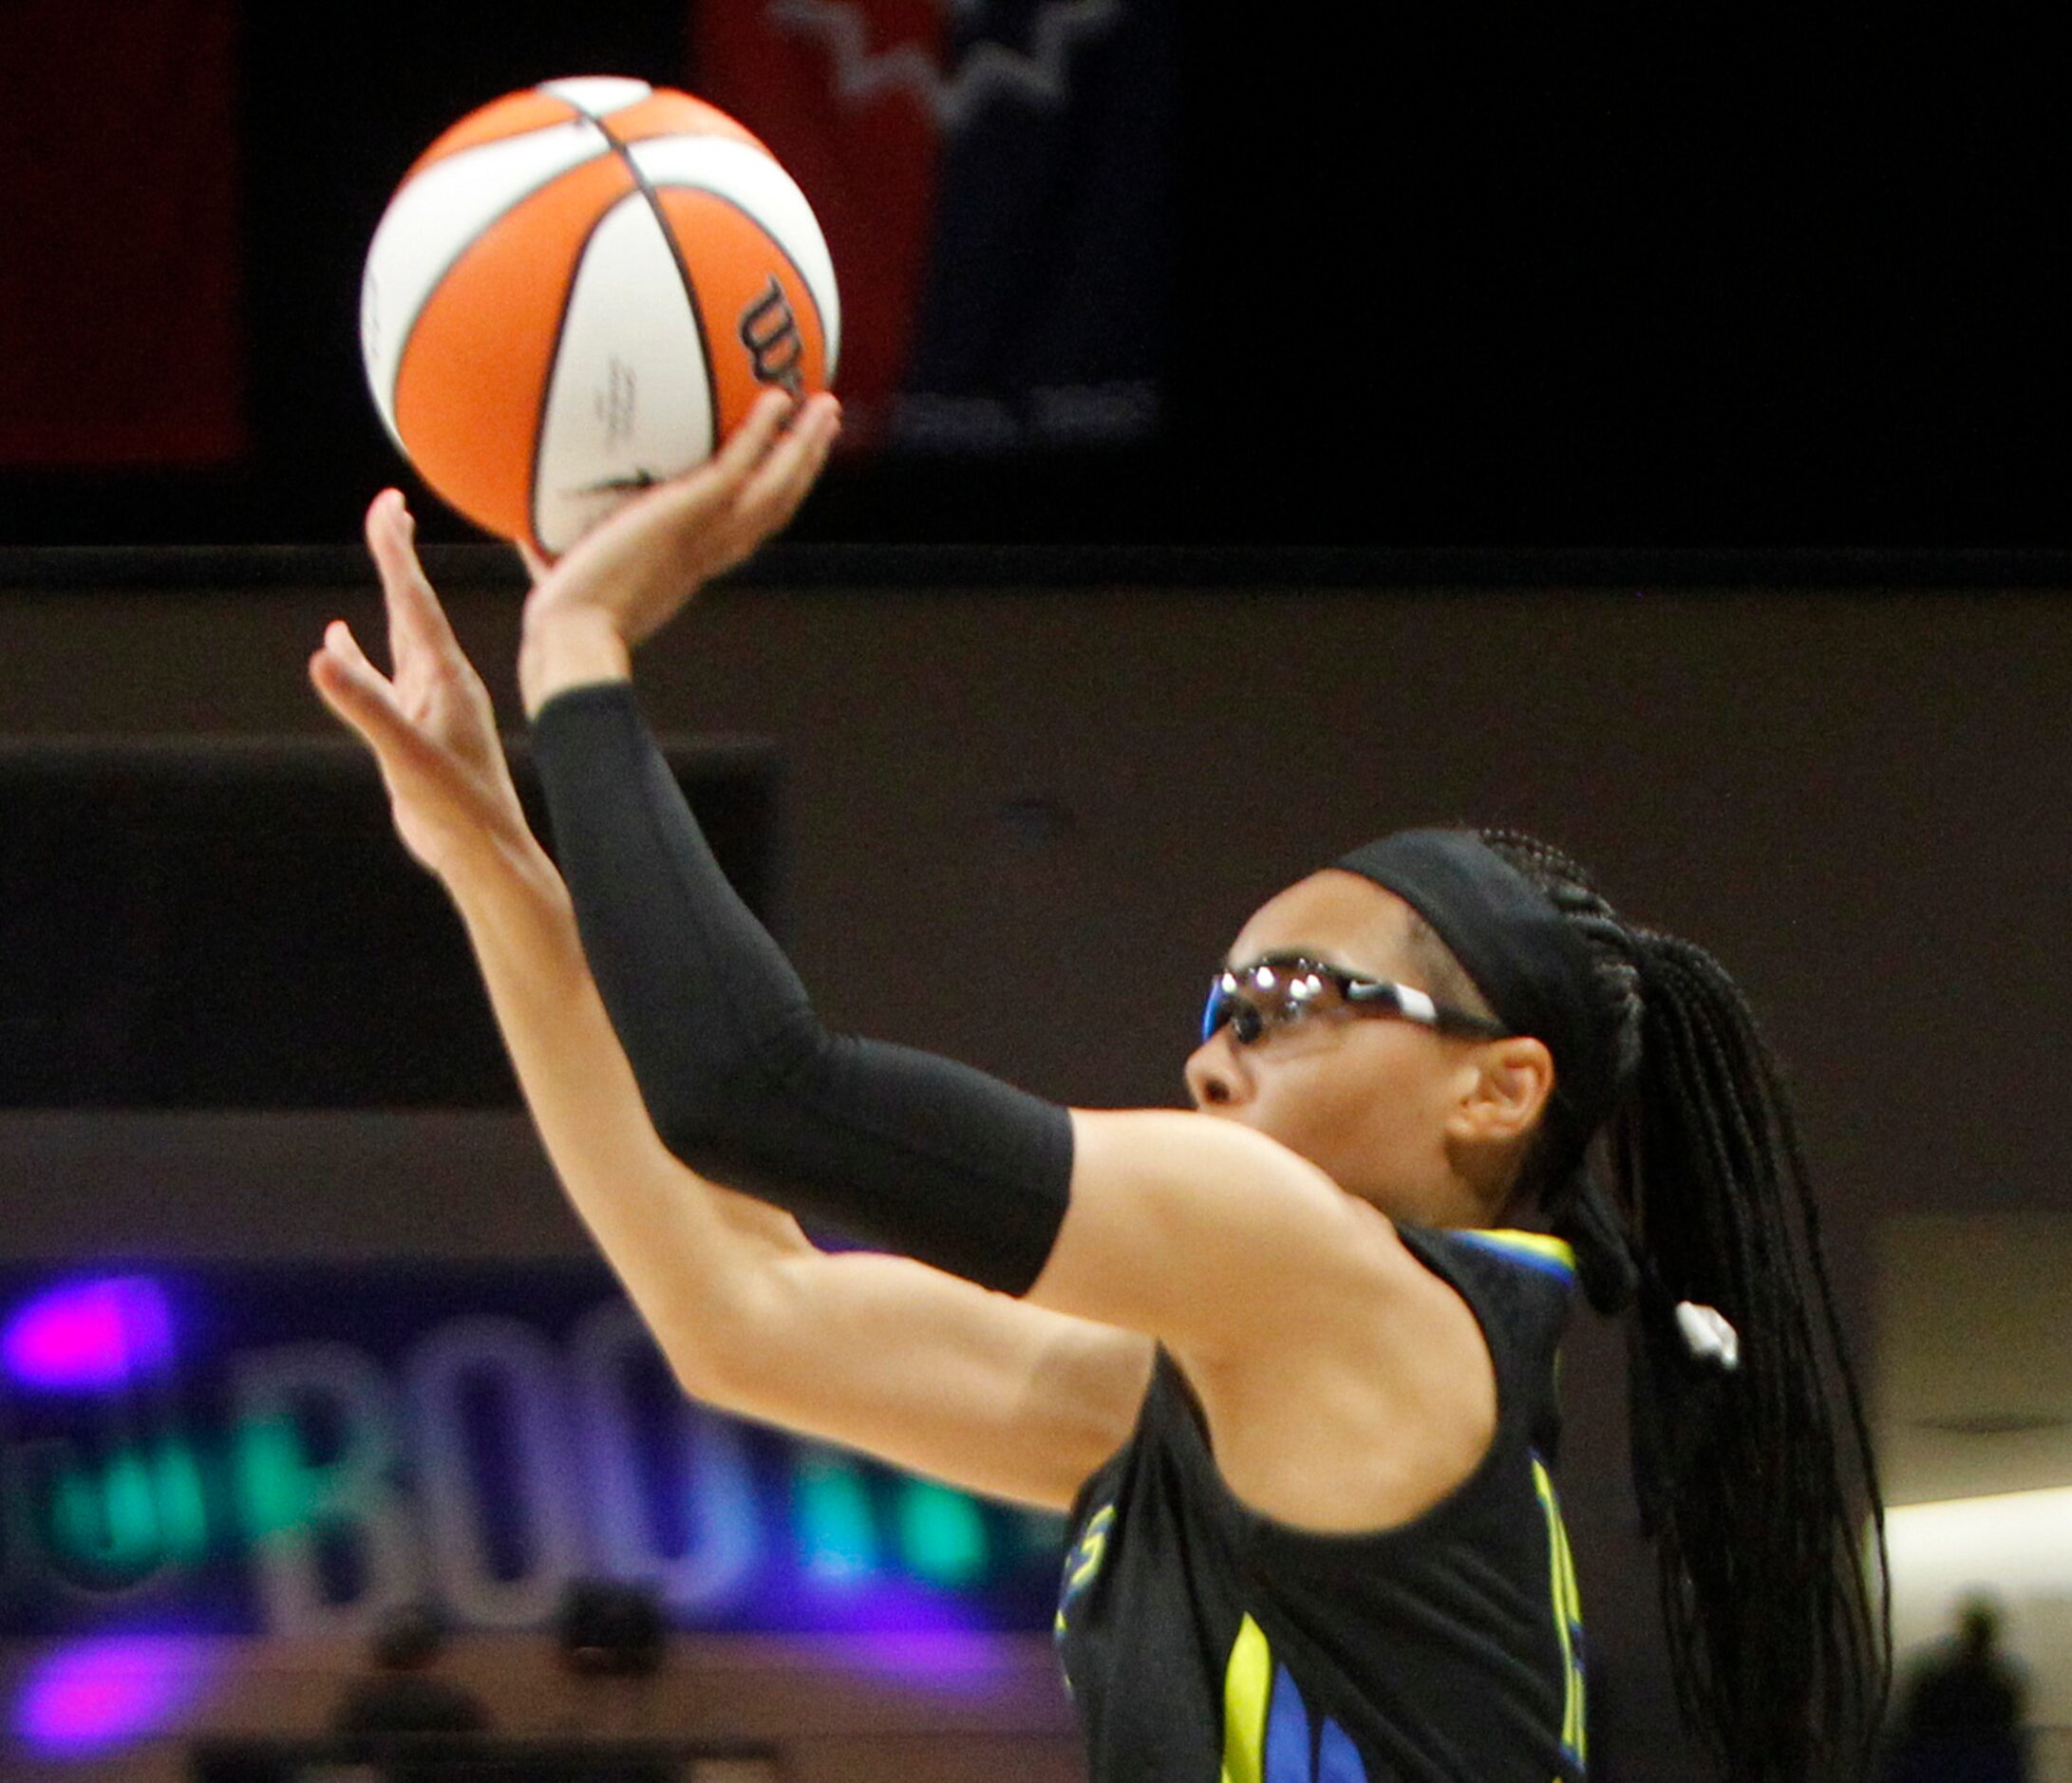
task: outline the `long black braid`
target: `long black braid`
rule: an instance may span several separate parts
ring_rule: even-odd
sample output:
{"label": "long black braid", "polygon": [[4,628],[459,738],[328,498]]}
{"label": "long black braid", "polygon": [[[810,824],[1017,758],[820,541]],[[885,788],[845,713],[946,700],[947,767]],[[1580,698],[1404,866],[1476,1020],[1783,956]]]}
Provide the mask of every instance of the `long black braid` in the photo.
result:
{"label": "long black braid", "polygon": [[[1481,838],[1571,919],[1592,943],[1598,988],[1615,1017],[1621,1101],[1606,1132],[1610,1194],[1572,1160],[1529,1155],[1519,1183],[1575,1247],[1587,1292],[1602,1311],[1628,1310],[1635,1480],[1644,1524],[1655,1546],[1673,1673],[1684,1717],[1733,1783],[1805,1783],[1866,1775],[1889,1684],[1889,1598],[1885,1595],[1883,1522],[1870,1436],[1821,1249],[1818,1211],[1781,1073],[1733,980],[1701,948],[1625,925],[1572,858],[1517,832],[1484,831]],[[1678,1301],[1716,1307],[1739,1331],[1740,1367],[1728,1375],[1694,1360],[1677,1325]],[[1859,1535],[1866,1511],[1877,1530],[1876,1604]]]}

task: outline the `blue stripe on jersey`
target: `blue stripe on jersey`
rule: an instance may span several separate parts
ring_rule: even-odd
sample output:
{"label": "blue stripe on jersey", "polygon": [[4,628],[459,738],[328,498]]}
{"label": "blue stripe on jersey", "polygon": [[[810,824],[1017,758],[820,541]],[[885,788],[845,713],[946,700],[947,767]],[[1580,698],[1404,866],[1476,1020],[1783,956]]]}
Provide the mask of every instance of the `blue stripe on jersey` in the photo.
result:
{"label": "blue stripe on jersey", "polygon": [[1548,1234],[1505,1229],[1450,1229],[1444,1234],[1511,1259],[1572,1286],[1577,1277],[1573,1249],[1564,1241]]}
{"label": "blue stripe on jersey", "polygon": [[1334,1720],[1327,1718],[1322,1729],[1316,1774],[1317,1783],[1368,1783],[1365,1765],[1351,1740]]}
{"label": "blue stripe on jersey", "polygon": [[1264,1743],[1263,1783],[1311,1783],[1309,1717],[1301,1693],[1285,1665],[1276,1665]]}

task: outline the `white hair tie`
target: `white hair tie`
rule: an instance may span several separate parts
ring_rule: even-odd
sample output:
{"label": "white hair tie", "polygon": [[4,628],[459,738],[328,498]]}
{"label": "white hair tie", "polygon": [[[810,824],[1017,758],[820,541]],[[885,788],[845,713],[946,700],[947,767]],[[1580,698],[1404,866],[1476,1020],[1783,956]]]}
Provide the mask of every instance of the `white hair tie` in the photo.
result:
{"label": "white hair tie", "polygon": [[1738,1368],[1740,1349],[1738,1331],[1716,1308],[1684,1300],[1676,1304],[1675,1313],[1680,1331],[1693,1358],[1698,1361],[1716,1363],[1730,1373]]}

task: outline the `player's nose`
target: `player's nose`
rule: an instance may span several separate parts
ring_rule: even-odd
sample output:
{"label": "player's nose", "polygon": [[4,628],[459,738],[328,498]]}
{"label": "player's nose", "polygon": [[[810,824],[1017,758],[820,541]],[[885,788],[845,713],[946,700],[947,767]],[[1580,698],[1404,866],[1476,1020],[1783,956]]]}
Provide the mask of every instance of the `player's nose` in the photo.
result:
{"label": "player's nose", "polygon": [[1252,1094],[1252,1073],[1227,1024],[1209,1037],[1189,1058],[1183,1070],[1187,1087],[1195,1107],[1203,1112],[1216,1112],[1241,1105]]}

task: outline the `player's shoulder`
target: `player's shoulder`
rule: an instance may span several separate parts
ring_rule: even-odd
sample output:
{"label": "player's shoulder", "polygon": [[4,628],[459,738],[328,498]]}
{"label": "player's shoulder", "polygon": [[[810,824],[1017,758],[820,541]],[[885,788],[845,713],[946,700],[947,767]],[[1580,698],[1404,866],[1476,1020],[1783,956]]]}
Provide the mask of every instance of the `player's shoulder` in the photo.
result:
{"label": "player's shoulder", "polygon": [[1457,1312],[1460,1299],[1412,1254],[1386,1215],[1277,1138],[1239,1122],[1184,1111],[1075,1111],[1076,1144],[1070,1212],[1034,1295],[1061,1310],[1148,1330],[1177,1351],[1251,1367],[1269,1355],[1322,1345],[1370,1356],[1376,1346],[1431,1318],[1444,1323]]}
{"label": "player's shoulder", "polygon": [[1581,1293],[1573,1249],[1564,1241],[1547,1233],[1503,1229],[1427,1229],[1405,1227],[1400,1234],[1407,1248],[1472,1311],[1498,1377],[1503,1396],[1550,1455],[1558,1437],[1557,1356]]}
{"label": "player's shoulder", "polygon": [[1397,1238],[1419,1266],[1444,1280],[1474,1305],[1485,1323],[1497,1320],[1507,1325],[1524,1323],[1535,1328],[1563,1322],[1578,1292],[1577,1266],[1573,1248],[1564,1240],[1549,1233],[1506,1228],[1434,1228],[1406,1225],[1398,1229]]}

